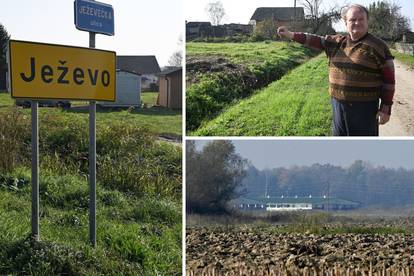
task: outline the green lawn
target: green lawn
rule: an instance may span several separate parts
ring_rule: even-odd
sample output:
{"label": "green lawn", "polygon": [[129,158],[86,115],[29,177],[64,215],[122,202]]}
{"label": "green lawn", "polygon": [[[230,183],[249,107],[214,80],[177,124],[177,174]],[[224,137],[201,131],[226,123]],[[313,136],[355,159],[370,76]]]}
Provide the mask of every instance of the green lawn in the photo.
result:
{"label": "green lawn", "polygon": [[219,116],[196,131],[191,135],[208,136],[327,136],[331,135],[331,108],[329,103],[327,61],[326,57],[321,55],[295,69],[278,81],[274,82],[267,87],[258,91],[250,98],[243,100],[224,111]]}
{"label": "green lawn", "polygon": [[[149,103],[148,108],[120,109],[106,109],[98,108],[96,117],[97,121],[97,125],[110,125],[114,122],[128,123],[144,127],[153,133],[160,135],[164,135],[176,137],[181,137],[182,133],[182,114],[180,110],[173,110],[166,108],[149,105],[156,100],[155,93],[151,92],[148,95],[143,95],[143,101]],[[79,102],[73,101],[72,104],[75,107],[67,110],[45,107],[40,109],[40,120],[47,117],[61,117],[66,120],[87,121],[88,117],[87,102]],[[7,112],[11,110],[14,103],[9,94],[5,93],[0,93],[0,112]],[[24,111],[28,116],[30,113],[30,109],[24,109]]]}
{"label": "green lawn", "polygon": [[296,43],[278,42],[259,42],[255,43],[186,43],[187,67],[186,78],[191,85],[187,86],[186,97],[186,123],[187,130],[192,131],[215,117],[226,108],[238,101],[251,95],[254,91],[267,85],[271,82],[280,78],[291,69],[315,55],[313,51]]}
{"label": "green lawn", "polygon": [[155,105],[158,97],[158,92],[141,92],[141,100],[142,104],[146,104],[149,108],[150,107],[154,105]]}
{"label": "green lawn", "polygon": [[7,92],[3,91],[0,91],[0,111],[3,108],[12,106],[13,104],[14,106],[14,101]]}
{"label": "green lawn", "polygon": [[404,63],[414,68],[414,56],[406,54],[400,53],[399,52],[395,50],[391,50],[392,54],[399,60]]}

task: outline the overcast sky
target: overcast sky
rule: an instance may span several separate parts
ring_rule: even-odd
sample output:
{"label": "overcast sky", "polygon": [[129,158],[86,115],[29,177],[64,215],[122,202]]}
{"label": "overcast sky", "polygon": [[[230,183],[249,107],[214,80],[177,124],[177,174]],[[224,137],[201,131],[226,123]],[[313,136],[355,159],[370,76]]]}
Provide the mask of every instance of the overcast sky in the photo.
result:
{"label": "overcast sky", "polygon": [[[247,24],[257,7],[294,7],[294,0],[250,0],[246,1],[236,0],[221,0],[227,16],[224,19],[224,23],[238,23]],[[188,21],[210,21],[205,9],[206,5],[216,0],[184,0],[185,10],[185,19]],[[398,0],[396,1],[391,1],[402,7],[401,13],[410,19],[412,28],[414,23],[414,2],[411,0]],[[323,0],[323,8],[329,8],[335,6],[344,6],[347,4],[358,3],[367,6],[371,3],[377,1],[371,0],[350,1],[346,0],[341,1],[335,0]],[[339,30],[345,30],[342,23],[334,26]],[[297,0],[297,6],[300,6],[300,0]]]}
{"label": "overcast sky", "polygon": [[[158,62],[161,66],[166,65],[171,54],[180,47],[177,42],[184,29],[183,0],[158,0],[144,1],[122,0],[103,0],[102,2],[112,5],[114,9],[115,27],[115,36],[96,35],[96,48],[116,51],[118,55],[156,55]],[[76,30],[74,23],[74,0],[45,0],[41,1],[27,0],[8,0],[3,2],[0,11],[0,23],[5,26],[12,39],[89,47],[89,36],[87,32]]]}
{"label": "overcast sky", "polygon": [[[311,165],[316,163],[325,164],[332,164],[347,167],[356,160],[361,160],[370,162],[373,166],[383,165],[387,167],[394,168],[402,167],[409,169],[414,169],[414,140],[374,140],[369,140],[266,140],[239,140],[233,141],[237,152],[243,157],[251,161],[254,166],[259,169],[282,167],[288,167],[296,165]],[[200,141],[198,139],[197,143],[200,148],[208,142],[206,140]]]}

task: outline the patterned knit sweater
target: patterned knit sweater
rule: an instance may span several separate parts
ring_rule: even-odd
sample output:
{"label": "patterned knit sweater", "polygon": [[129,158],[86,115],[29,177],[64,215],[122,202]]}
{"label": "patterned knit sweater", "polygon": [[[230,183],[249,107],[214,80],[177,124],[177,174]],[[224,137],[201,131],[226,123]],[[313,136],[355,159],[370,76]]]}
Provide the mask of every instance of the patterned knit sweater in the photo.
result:
{"label": "patterned knit sweater", "polygon": [[341,101],[375,101],[381,98],[381,105],[389,106],[388,113],[393,102],[393,97],[395,89],[395,82],[393,58],[388,47],[383,41],[368,33],[363,37],[356,41],[352,41],[350,36],[334,35],[328,35],[324,37],[302,33],[294,33],[293,40],[309,47],[324,50],[329,58],[329,92],[331,96]]}

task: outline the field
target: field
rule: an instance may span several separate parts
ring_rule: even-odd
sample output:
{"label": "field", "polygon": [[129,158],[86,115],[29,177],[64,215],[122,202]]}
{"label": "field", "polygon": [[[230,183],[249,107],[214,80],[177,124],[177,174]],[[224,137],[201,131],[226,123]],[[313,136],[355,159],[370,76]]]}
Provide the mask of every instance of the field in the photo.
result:
{"label": "field", "polygon": [[[30,109],[14,108],[8,95],[0,94],[0,275],[7,275],[176,275],[181,275],[182,240],[181,203],[182,181],[181,146],[159,140],[159,136],[166,135],[181,136],[181,128],[172,124],[180,124],[181,115],[167,110],[126,110],[114,111],[98,110],[97,118],[97,249],[91,248],[88,239],[88,114],[81,106],[66,110],[54,108],[40,108],[40,147],[40,243],[30,238],[31,192],[30,149]],[[170,125],[166,130],[157,121],[168,121],[170,117]]]}
{"label": "field", "polygon": [[230,106],[235,104],[241,99],[250,96],[254,91],[267,85],[271,82],[280,78],[291,69],[303,62],[316,53],[295,43],[279,42],[261,42],[259,43],[187,43],[186,70],[187,90],[186,94],[187,126],[187,131],[193,131],[215,117],[222,111]]}
{"label": "field", "polygon": [[194,132],[194,135],[205,136],[331,136],[331,109],[329,100],[328,87],[327,59],[321,55],[296,68],[279,80],[272,83],[268,86],[258,91],[251,97],[243,100],[224,111],[218,116]]}
{"label": "field", "polygon": [[399,218],[378,218],[327,215],[328,214],[300,215],[296,214],[296,223],[277,221],[270,222],[260,221],[245,223],[192,226],[187,227],[186,241],[187,267],[187,275],[206,275],[214,270],[217,275],[371,275],[412,275],[414,264],[413,254],[414,250],[414,225],[411,217]]}

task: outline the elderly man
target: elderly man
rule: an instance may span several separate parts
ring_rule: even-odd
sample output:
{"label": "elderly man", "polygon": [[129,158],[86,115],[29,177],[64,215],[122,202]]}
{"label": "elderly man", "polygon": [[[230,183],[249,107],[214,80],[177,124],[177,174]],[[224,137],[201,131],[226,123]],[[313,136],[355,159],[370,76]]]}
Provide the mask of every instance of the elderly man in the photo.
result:
{"label": "elderly man", "polygon": [[395,85],[393,57],[388,47],[383,41],[368,33],[368,10],[360,5],[352,5],[344,9],[341,14],[348,32],[348,36],[338,35],[328,35],[324,37],[303,33],[291,32],[285,27],[279,27],[277,31],[280,37],[288,38],[310,47],[324,50],[329,60],[329,90],[333,111],[333,136],[378,136],[378,124],[384,124],[389,121]]}

